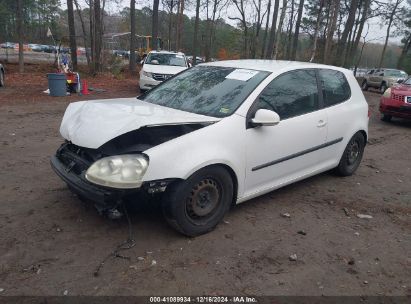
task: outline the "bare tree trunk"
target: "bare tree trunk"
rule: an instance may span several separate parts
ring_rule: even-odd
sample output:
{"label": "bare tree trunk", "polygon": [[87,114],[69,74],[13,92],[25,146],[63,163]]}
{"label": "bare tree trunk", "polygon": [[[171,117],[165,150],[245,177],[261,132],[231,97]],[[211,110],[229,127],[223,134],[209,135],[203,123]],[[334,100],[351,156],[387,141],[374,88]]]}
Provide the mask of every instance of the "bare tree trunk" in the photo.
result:
{"label": "bare tree trunk", "polygon": [[261,52],[261,56],[260,56],[262,59],[265,58],[266,51],[267,39],[269,29],[269,25],[271,6],[271,0],[268,0],[267,11],[267,16],[265,29],[262,46]]}
{"label": "bare tree trunk", "polygon": [[19,65],[19,72],[22,73],[24,72],[24,63],[23,42],[23,9],[22,0],[17,0],[17,9],[16,13],[17,31],[18,38],[19,52],[18,57]]}
{"label": "bare tree trunk", "polygon": [[313,39],[314,39],[311,57],[309,62],[313,62],[313,61],[315,58],[316,53],[317,49],[317,45],[319,28],[321,23],[323,6],[324,6],[324,0],[320,0],[320,4],[317,17],[317,21],[316,25]]}
{"label": "bare tree trunk", "polygon": [[262,21],[263,17],[261,15],[261,0],[256,0],[259,2],[257,3],[254,1],[253,1],[255,9],[257,12],[257,19],[255,23],[256,30],[252,37],[253,39],[251,47],[251,58],[255,59],[256,57],[256,49],[259,43],[259,38]]}
{"label": "bare tree trunk", "polygon": [[183,29],[184,8],[184,1],[186,0],[180,0],[180,10],[178,16],[178,24],[177,29],[178,33],[177,40],[177,47],[176,51],[180,51],[182,47]]}
{"label": "bare tree trunk", "polygon": [[368,15],[370,7],[370,0],[365,0],[364,5],[364,7],[357,34],[356,35],[354,42],[351,48],[350,57],[352,60],[355,56],[355,54],[358,48],[358,47],[361,37],[364,27],[365,23],[368,18]]}
{"label": "bare tree trunk", "polygon": [[153,7],[152,26],[152,30],[151,49],[153,49],[154,50],[158,48],[158,16],[159,4],[159,0],[154,0],[153,3]]}
{"label": "bare tree trunk", "polygon": [[298,9],[298,13],[293,40],[292,49],[290,58],[291,60],[295,60],[297,51],[299,35],[299,31],[301,23],[302,16],[304,4],[304,0],[300,0]]}
{"label": "bare tree trunk", "polygon": [[101,56],[102,44],[101,46],[102,38],[102,30],[101,17],[101,13],[100,0],[94,0],[94,16],[95,24],[94,22],[95,34],[94,38],[95,40],[95,53],[94,68],[95,72],[101,72]]}
{"label": "bare tree trunk", "polygon": [[75,28],[74,15],[73,0],[67,0],[68,18],[69,35],[69,39],[71,54],[71,59],[74,72],[75,71],[77,70],[77,52],[76,35]]}
{"label": "bare tree trunk", "polygon": [[171,42],[172,28],[173,10],[174,6],[174,2],[175,1],[171,0],[170,5],[169,23],[168,26],[168,49],[170,52],[171,48]]}
{"label": "bare tree trunk", "polygon": [[390,30],[396,13],[399,5],[402,1],[403,0],[396,0],[394,7],[389,16],[388,28],[387,26],[387,28],[385,41],[382,53],[380,59],[379,63],[378,68],[381,68],[383,63],[384,56],[386,51],[387,43],[388,45],[388,40],[390,36]]}
{"label": "bare tree trunk", "polygon": [[199,19],[200,1],[201,0],[197,0],[196,3],[196,15],[194,32],[193,43],[193,64],[195,67],[197,60],[197,56],[198,38]]}
{"label": "bare tree trunk", "polygon": [[77,1],[78,0],[74,0],[74,2],[76,6],[77,13],[78,13],[82,29],[83,35],[83,40],[84,46],[86,50],[86,58],[89,69],[90,69],[90,55],[88,51],[87,50],[88,46],[87,35],[86,31],[85,26],[84,20],[82,15],[81,10]]}
{"label": "bare tree trunk", "polygon": [[246,19],[246,14],[245,10],[244,3],[245,0],[232,0],[241,16],[241,18],[233,17],[229,17],[229,19],[236,20],[240,21],[243,27],[244,45],[243,58],[248,58],[249,51],[248,46],[248,27]]}
{"label": "bare tree trunk", "polygon": [[130,49],[129,66],[129,70],[131,74],[135,74],[136,72],[136,51],[135,53],[136,45],[136,18],[135,9],[136,1],[134,0],[130,0]]}
{"label": "bare tree trunk", "polygon": [[328,26],[326,37],[324,50],[324,54],[323,63],[328,64],[332,62],[331,55],[331,47],[333,42],[333,38],[336,27],[339,9],[340,4],[340,0],[332,0],[331,9],[331,21],[329,27]]}
{"label": "bare tree trunk", "polygon": [[175,33],[176,31],[175,38],[175,51],[178,51],[178,44],[180,32],[179,29],[179,16],[180,12],[181,0],[177,0],[177,9],[175,21]]}
{"label": "bare tree trunk", "polygon": [[349,10],[349,14],[343,31],[341,35],[341,38],[338,44],[337,48],[336,61],[335,60],[336,65],[341,65],[345,55],[344,53],[346,49],[347,39],[350,32],[354,24],[355,20],[355,16],[357,9],[359,0],[352,0],[350,6]]}
{"label": "bare tree trunk", "polygon": [[291,7],[289,24],[288,33],[287,52],[287,59],[290,59],[292,44],[292,37],[294,17],[294,8],[295,0],[291,0]]}
{"label": "bare tree trunk", "polygon": [[[273,57],[274,49],[276,45],[276,26],[278,13],[279,7],[279,0],[275,0],[274,4],[274,8],[272,20],[271,29],[270,34],[269,41],[265,58],[270,59],[274,58]],[[281,29],[279,26],[279,31],[281,31]],[[287,1],[283,0],[283,3]],[[283,6],[283,10],[284,12],[284,8]],[[277,36],[278,38],[278,34],[277,32]]]}
{"label": "bare tree trunk", "polygon": [[[89,22],[90,30],[89,28],[90,34],[90,55],[91,59],[90,64],[90,72],[91,74],[95,74],[95,66],[96,54],[95,35],[96,35],[95,30],[95,22],[94,5],[94,1],[100,1],[98,0],[90,0],[89,5],[89,10],[90,8],[89,15]],[[86,52],[88,52],[88,49],[86,49]]]}
{"label": "bare tree trunk", "polygon": [[273,59],[277,59],[278,54],[279,50],[280,43],[281,37],[281,33],[285,17],[285,15],[287,8],[287,0],[283,0],[282,5],[282,9],[280,17],[279,24],[276,37],[274,52]]}

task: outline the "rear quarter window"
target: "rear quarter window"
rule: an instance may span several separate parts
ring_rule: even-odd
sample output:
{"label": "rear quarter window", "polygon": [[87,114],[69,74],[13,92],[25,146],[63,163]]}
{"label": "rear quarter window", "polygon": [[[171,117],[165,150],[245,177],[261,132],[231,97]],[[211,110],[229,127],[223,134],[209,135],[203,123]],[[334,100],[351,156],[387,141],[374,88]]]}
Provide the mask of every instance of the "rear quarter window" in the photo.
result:
{"label": "rear quarter window", "polygon": [[319,71],[319,75],[323,92],[324,107],[329,107],[343,102],[349,99],[351,95],[351,92],[349,84],[344,74],[341,72],[333,70],[328,70],[324,69]]}

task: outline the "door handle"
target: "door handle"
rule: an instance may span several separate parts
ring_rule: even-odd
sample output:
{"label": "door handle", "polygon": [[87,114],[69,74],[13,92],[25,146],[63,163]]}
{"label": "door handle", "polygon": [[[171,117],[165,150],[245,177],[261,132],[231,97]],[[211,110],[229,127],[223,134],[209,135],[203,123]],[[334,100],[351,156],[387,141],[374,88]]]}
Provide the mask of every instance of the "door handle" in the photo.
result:
{"label": "door handle", "polygon": [[317,127],[321,128],[322,127],[326,126],[327,122],[322,120],[320,120],[317,125]]}

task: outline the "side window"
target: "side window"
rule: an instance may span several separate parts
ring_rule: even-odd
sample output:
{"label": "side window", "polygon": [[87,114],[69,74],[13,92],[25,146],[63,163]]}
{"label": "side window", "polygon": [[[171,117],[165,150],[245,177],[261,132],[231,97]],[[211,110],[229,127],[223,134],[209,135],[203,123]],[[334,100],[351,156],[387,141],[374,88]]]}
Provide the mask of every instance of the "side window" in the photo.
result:
{"label": "side window", "polygon": [[327,107],[332,106],[336,104],[341,103],[349,99],[351,95],[350,87],[343,73],[333,70],[328,70],[324,69],[319,71],[320,80],[322,85],[323,91],[324,106]]}
{"label": "side window", "polygon": [[297,70],[288,72],[275,78],[263,91],[260,95],[257,101],[257,109],[265,109],[272,110],[279,114],[279,115],[282,120],[318,110],[318,91],[315,72],[314,70]]}

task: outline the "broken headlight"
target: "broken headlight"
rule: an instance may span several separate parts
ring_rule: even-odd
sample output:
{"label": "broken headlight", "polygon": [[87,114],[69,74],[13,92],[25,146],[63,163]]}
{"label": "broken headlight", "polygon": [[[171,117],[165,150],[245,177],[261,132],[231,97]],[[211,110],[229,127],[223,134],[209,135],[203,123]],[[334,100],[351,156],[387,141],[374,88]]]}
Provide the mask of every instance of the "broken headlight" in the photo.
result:
{"label": "broken headlight", "polygon": [[137,188],[141,186],[143,177],[148,167],[148,158],[141,154],[137,154],[133,155],[122,155],[106,157],[99,160],[92,164],[87,171],[85,176],[88,181],[100,185],[109,187],[126,189],[129,188]]}

